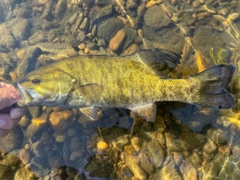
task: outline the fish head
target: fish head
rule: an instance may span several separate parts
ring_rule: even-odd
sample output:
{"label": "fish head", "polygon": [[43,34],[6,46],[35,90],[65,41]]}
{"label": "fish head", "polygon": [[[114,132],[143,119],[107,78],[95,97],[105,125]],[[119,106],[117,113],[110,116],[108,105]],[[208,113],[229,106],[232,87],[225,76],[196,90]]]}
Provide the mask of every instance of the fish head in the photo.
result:
{"label": "fish head", "polygon": [[18,103],[20,106],[39,105],[54,106],[58,106],[58,104],[62,104],[68,96],[70,92],[74,89],[74,87],[76,80],[69,74],[59,69],[40,69],[31,72],[25,76],[23,80],[22,80],[16,84],[18,90],[22,97],[22,101]]}

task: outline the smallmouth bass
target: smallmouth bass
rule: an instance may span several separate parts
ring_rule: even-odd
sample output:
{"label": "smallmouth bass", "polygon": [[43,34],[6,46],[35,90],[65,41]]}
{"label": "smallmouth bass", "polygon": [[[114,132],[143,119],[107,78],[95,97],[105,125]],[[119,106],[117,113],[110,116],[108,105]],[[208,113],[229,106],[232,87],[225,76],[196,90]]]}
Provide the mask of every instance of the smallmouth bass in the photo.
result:
{"label": "smallmouth bass", "polygon": [[232,108],[235,103],[233,97],[226,89],[228,84],[231,80],[235,70],[235,67],[231,65],[218,65],[210,68],[194,76],[184,79],[168,79],[160,76],[145,60],[153,56],[153,51],[141,51],[134,54],[122,57],[118,56],[92,55],[84,55],[68,58],[42,67],[29,73],[20,81],[15,85],[22,97],[22,101],[17,104],[21,106],[34,106],[38,105],[45,106],[52,106],[66,108],[80,108],[81,112],[93,119],[97,119],[98,115],[97,108],[124,108],[129,109],[148,121],[154,121],[156,116],[157,109],[155,103],[157,101],[177,101],[219,109],[225,109]]}

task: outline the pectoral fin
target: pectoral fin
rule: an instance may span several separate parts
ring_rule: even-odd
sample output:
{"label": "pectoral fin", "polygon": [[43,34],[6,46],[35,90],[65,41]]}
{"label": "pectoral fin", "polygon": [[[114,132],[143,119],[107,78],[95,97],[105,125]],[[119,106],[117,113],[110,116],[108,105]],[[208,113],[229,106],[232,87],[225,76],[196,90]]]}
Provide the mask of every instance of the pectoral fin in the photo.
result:
{"label": "pectoral fin", "polygon": [[134,111],[138,115],[146,120],[151,122],[155,121],[156,114],[157,110],[155,103],[151,103],[153,104],[148,104],[141,106],[136,107],[131,110]]}
{"label": "pectoral fin", "polygon": [[84,107],[86,108],[81,108],[79,109],[83,114],[87,116],[92,120],[97,120],[98,116],[98,113],[96,108],[94,107]]}

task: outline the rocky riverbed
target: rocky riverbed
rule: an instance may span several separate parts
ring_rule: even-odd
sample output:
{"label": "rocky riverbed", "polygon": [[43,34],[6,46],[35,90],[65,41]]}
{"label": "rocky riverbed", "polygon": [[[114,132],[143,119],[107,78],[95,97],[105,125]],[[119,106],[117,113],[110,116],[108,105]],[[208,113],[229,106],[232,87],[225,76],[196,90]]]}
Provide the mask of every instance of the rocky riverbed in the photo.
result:
{"label": "rocky riverbed", "polygon": [[236,100],[236,106],[229,110],[218,111],[175,102],[157,102],[158,110],[156,120],[152,123],[144,120],[123,109],[103,109],[100,113],[101,119],[93,122],[85,116],[77,109],[63,109],[47,107],[29,107],[26,114],[15,129],[0,141],[0,179],[28,180],[32,179],[57,180],[100,179],[182,179],[187,180],[240,179],[240,150],[239,95],[240,85],[239,81],[240,13],[240,5],[239,1],[186,0],[50,0],[1,0],[0,8],[0,81],[15,82],[28,72],[43,65],[69,57],[84,54],[94,55],[98,54],[124,56],[144,49],[167,52],[170,56],[158,57],[163,65],[159,67],[162,73],[170,78],[184,78],[217,64],[232,64],[237,67],[237,71],[229,87]]}

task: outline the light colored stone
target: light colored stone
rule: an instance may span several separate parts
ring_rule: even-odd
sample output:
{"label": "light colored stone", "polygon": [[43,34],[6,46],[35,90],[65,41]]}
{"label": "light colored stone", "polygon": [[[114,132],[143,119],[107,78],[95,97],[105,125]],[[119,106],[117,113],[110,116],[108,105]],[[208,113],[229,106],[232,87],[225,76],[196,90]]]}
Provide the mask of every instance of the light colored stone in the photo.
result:
{"label": "light colored stone", "polygon": [[122,29],[118,31],[110,41],[109,44],[109,48],[113,51],[117,51],[122,44],[124,40],[126,35],[123,29]]}

